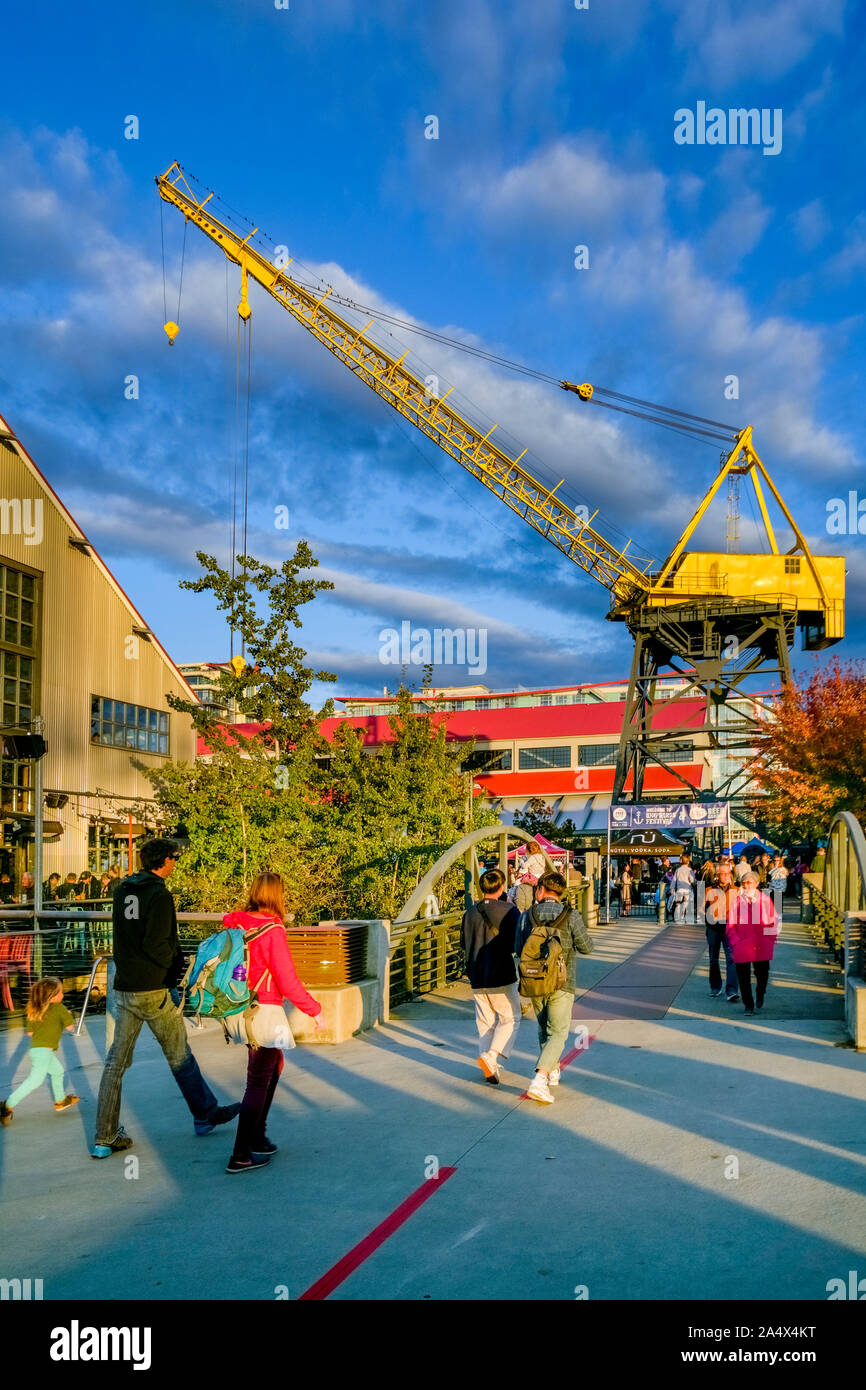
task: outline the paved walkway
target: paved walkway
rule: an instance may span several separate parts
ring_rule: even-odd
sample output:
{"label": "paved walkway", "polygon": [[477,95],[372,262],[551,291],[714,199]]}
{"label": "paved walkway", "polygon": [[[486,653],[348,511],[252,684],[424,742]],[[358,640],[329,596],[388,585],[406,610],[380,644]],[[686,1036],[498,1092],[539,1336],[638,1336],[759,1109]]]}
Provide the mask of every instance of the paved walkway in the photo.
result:
{"label": "paved walkway", "polygon": [[[634,920],[598,930],[596,955],[581,959],[575,1022],[585,1021],[592,1042],[567,1067],[552,1108],[520,1099],[535,1062],[534,1026],[526,1019],[502,1086],[488,1087],[477,1068],[471,998],[462,984],[404,1007],[389,1025],[338,1047],[300,1047],[289,1055],[269,1128],[281,1151],[265,1172],[232,1180],[222,1173],[231,1139],[221,1131],[199,1141],[154,1042],[144,1034],[124,1091],[124,1123],[136,1141],[137,1172],[121,1156],[96,1164],[88,1156],[104,1029],[101,1018],[62,1045],[83,1105],[58,1116],[45,1095],[23,1102],[11,1127],[0,1132],[0,1192],[4,1208],[0,1277],[43,1278],[45,1298],[297,1298],[306,1293],[338,1299],[572,1299],[584,1289],[590,1298],[823,1299],[828,1279],[866,1272],[866,1059],[846,1046],[836,972],[797,923],[784,924],[763,1013],[747,1020],[738,1006],[708,996],[706,958],[698,930]],[[203,1068],[223,1099],[240,1095],[244,1058],[212,1032],[194,1043]],[[1,1037],[0,1095],[23,1057],[25,1038],[12,1032]]]}

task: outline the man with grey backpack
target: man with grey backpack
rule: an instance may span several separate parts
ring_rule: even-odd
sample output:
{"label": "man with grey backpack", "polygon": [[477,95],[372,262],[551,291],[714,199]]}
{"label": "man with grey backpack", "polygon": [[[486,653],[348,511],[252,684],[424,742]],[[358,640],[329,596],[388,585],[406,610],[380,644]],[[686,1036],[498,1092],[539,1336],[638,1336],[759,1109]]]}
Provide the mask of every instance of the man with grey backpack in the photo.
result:
{"label": "man with grey backpack", "polygon": [[540,1053],[533,1081],[527,1091],[527,1097],[541,1104],[552,1104],[554,1099],[550,1088],[559,1084],[560,1076],[559,1064],[569,1033],[576,987],[576,954],[592,954],[594,947],[580,913],[561,901],[567,885],[562,875],[555,871],[548,871],[538,880],[534,905],[520,916],[515,939],[515,950],[519,960],[519,991],[532,1005],[538,1024]]}

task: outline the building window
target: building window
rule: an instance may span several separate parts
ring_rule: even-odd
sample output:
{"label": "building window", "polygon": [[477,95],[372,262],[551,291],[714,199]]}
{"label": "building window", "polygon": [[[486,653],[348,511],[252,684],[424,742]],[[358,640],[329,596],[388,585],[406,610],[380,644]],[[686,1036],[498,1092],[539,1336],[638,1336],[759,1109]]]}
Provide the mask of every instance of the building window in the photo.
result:
{"label": "building window", "polygon": [[572,693],[572,703],[577,704],[585,703],[587,699],[585,692],[580,691]]}
{"label": "building window", "polygon": [[507,771],[512,770],[512,756],[511,749],[483,749],[473,751],[461,764],[462,770],[475,773],[485,773]]}
{"label": "building window", "polygon": [[607,765],[615,765],[617,753],[618,744],[599,744],[582,746],[578,750],[578,764],[585,767]]}
{"label": "building window", "polygon": [[519,770],[537,770],[557,768],[568,768],[571,764],[571,749],[569,744],[547,747],[522,748],[519,752]]}
{"label": "building window", "polygon": [[0,565],[0,671],[3,694],[3,724],[8,727],[29,725],[35,712],[34,694],[36,670],[35,652],[38,639],[36,613],[38,582],[35,577],[5,565]]}
{"label": "building window", "polygon": [[784,569],[785,574],[789,574],[796,575],[801,573],[801,559],[797,556],[785,556]]}
{"label": "building window", "polygon": [[92,695],[91,702],[91,743],[106,745],[165,755],[169,755],[169,713]]}
{"label": "building window", "polygon": [[540,695],[540,704],[543,706],[548,706],[552,704],[552,695],[548,694]]}
{"label": "building window", "polygon": [[30,787],[30,763],[3,759],[0,763],[0,804],[4,813],[12,815],[19,813],[32,814],[32,797]]}
{"label": "building window", "polygon": [[694,755],[694,747],[693,743],[686,741],[677,743],[663,744],[658,748],[658,756],[668,763],[679,762],[691,762]]}
{"label": "building window", "polygon": [[491,702],[489,698],[479,698],[475,700],[475,709],[487,709],[491,707]]}
{"label": "building window", "polygon": [[564,695],[556,695],[556,705],[564,705],[570,702],[567,695],[563,694]]}

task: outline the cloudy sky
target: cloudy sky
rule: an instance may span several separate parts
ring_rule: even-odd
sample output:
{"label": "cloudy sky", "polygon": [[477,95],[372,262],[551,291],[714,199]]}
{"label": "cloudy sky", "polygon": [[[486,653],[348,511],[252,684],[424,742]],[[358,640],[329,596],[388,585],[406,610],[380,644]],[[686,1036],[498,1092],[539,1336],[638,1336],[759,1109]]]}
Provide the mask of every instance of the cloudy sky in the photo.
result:
{"label": "cloudy sky", "polygon": [[[235,437],[236,271],[195,228],[186,237],[178,340],[169,348],[161,323],[177,314],[184,221],[160,202],[152,179],[176,159],[314,274],[356,300],[527,366],[753,428],[758,449],[815,549],[849,555],[849,656],[863,652],[866,536],[827,536],[827,501],[866,488],[862,451],[866,218],[862,172],[864,19],[844,0],[658,0],[592,0],[585,11],[564,0],[427,0],[421,5],[353,0],[200,0],[121,7],[83,0],[7,14],[0,145],[0,409],[176,660],[221,660],[229,653],[224,624],[206,600],[177,589],[196,570],[195,549],[229,556]],[[489,686],[501,689],[624,677],[630,656],[627,632],[604,621],[608,595],[402,421],[254,286],[250,434],[249,551],[277,563],[305,536],[336,590],[312,604],[302,637],[314,660],[340,677],[327,694],[372,694],[399,681],[399,669],[379,662],[381,630],[401,625],[486,629]],[[718,447],[580,403],[574,395],[401,330],[395,337],[521,450],[570,499],[600,509],[597,524],[656,558],[668,551],[718,466]],[[675,143],[675,111],[698,105],[781,110],[782,148]],[[698,537],[711,549],[724,533],[724,506]],[[743,498],[742,548],[756,543],[749,502]],[[439,681],[465,682],[467,668],[441,668]],[[124,399],[127,376],[139,378],[139,400]],[[589,268],[575,269],[575,246],[588,247]],[[278,507],[289,508],[289,531],[274,527]],[[738,377],[739,399],[725,399],[728,377]]]}

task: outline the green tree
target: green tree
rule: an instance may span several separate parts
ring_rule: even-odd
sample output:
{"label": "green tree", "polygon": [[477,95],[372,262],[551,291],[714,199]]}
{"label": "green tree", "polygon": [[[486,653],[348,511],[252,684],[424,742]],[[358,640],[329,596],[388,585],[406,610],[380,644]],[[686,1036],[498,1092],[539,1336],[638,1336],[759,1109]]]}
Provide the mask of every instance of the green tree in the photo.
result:
{"label": "green tree", "polygon": [[[401,685],[396,698],[397,709],[388,719],[392,737],[374,756],[364,752],[362,734],[347,724],[337,728],[332,748],[330,799],[334,810],[329,842],[343,867],[345,901],[352,904],[352,914],[393,918],[435,860],[466,831],[498,821],[487,799],[474,796],[472,776],[460,768],[472,745],[447,742],[445,721],[436,710],[418,713],[408,689]],[[462,873],[456,873],[440,888],[439,901],[443,911],[457,902],[463,885]]]}

